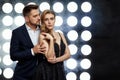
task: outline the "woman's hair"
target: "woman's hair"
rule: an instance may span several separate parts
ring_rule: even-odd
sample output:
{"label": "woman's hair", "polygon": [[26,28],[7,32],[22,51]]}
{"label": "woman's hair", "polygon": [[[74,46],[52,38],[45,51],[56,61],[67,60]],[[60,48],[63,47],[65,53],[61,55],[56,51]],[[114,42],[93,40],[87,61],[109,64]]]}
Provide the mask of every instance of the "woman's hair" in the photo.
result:
{"label": "woman's hair", "polygon": [[51,10],[44,10],[41,15],[41,29],[40,27],[41,31],[41,32],[45,32],[49,33],[49,31],[46,27],[44,23],[44,19],[47,13],[48,14],[53,14],[55,19],[56,14],[55,16],[55,13]]}
{"label": "woman's hair", "polygon": [[49,33],[54,39],[54,42],[56,40],[53,35],[46,27],[44,23],[44,20],[46,19],[44,19],[47,13],[48,14],[53,14],[55,19],[56,14],[55,16],[55,13],[51,10],[44,10],[41,15],[41,24],[40,31],[43,32]]}

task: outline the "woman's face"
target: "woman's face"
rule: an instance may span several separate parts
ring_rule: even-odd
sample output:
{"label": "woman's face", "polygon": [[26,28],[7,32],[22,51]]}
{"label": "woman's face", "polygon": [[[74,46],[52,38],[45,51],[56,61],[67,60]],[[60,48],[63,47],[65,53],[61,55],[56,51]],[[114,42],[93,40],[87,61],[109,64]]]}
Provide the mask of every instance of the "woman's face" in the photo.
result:
{"label": "woman's face", "polygon": [[45,15],[44,19],[44,23],[47,29],[52,30],[54,28],[55,20],[55,16],[53,14],[49,13]]}

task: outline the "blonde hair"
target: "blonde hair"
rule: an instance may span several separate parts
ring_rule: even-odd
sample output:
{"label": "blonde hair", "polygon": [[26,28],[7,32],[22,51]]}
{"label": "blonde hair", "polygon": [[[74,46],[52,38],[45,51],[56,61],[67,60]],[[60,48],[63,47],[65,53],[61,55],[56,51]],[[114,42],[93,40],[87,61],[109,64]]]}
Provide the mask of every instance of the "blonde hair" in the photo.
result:
{"label": "blonde hair", "polygon": [[50,34],[54,39],[54,42],[56,40],[53,35],[50,31],[49,28],[48,30],[44,23],[44,20],[46,19],[44,19],[47,13],[48,14],[53,14],[55,19],[56,14],[55,16],[55,13],[51,10],[44,10],[41,15],[41,27],[40,28],[41,32],[45,32]]}
{"label": "blonde hair", "polygon": [[40,27],[42,33],[43,32],[50,33],[50,32],[46,27],[44,23],[44,19],[47,13],[48,14],[53,14],[55,19],[56,14],[55,16],[55,14],[52,10],[44,10],[41,15],[41,29]]}

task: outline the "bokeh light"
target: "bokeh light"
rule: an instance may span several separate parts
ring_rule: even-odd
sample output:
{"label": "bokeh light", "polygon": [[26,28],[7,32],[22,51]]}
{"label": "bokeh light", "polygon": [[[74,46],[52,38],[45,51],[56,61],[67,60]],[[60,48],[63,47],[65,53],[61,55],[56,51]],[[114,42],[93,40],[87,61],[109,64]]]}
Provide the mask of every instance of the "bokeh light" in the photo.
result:
{"label": "bokeh light", "polygon": [[81,10],[86,13],[91,11],[92,7],[91,3],[89,2],[83,2],[81,6]]}
{"label": "bokeh light", "polygon": [[0,56],[0,62],[1,64],[1,60],[2,60]]}
{"label": "bokeh light", "polygon": [[75,41],[78,37],[78,33],[74,30],[72,30],[68,32],[67,35],[68,39],[72,41]]}
{"label": "bokeh light", "polygon": [[6,29],[2,31],[2,35],[4,39],[9,40],[11,39],[12,34],[12,30],[8,29]]}
{"label": "bokeh light", "polygon": [[14,62],[10,59],[10,55],[5,55],[3,58],[3,63],[8,66],[9,65],[10,65]]}
{"label": "bokeh light", "polygon": [[47,9],[50,9],[50,6],[48,2],[43,2],[39,5],[40,11],[43,11]]}
{"label": "bokeh light", "polygon": [[76,80],[77,78],[76,74],[74,72],[70,72],[66,75],[66,79],[69,80]]}
{"label": "bokeh light", "polygon": [[77,25],[78,21],[76,17],[74,16],[70,16],[69,18],[68,16],[67,23],[70,27],[75,27]]}
{"label": "bokeh light", "polygon": [[82,32],[81,35],[82,40],[87,41],[89,41],[92,37],[92,35],[90,31],[86,30]]}
{"label": "bokeh light", "polygon": [[71,12],[76,12],[78,10],[78,6],[76,2],[69,2],[67,6],[68,11]]}
{"label": "bokeh light", "polygon": [[90,17],[86,16],[84,16],[81,20],[81,22],[82,26],[87,27],[89,27],[92,23],[92,21]]}
{"label": "bokeh light", "polygon": [[84,69],[89,69],[91,66],[91,61],[88,59],[82,59],[80,63],[80,66]]}
{"label": "bokeh light", "polygon": [[61,26],[63,24],[63,20],[61,16],[56,16],[56,19],[55,26]]}
{"label": "bokeh light", "polygon": [[71,58],[67,60],[66,63],[67,67],[70,69],[75,69],[77,66],[77,61],[75,59]]}
{"label": "bokeh light", "polygon": [[69,47],[71,55],[75,55],[77,53],[78,49],[76,45],[75,44],[71,44],[67,47]]}
{"label": "bokeh light", "polygon": [[16,26],[22,26],[25,22],[25,18],[24,20],[23,16],[17,16],[14,18],[14,22]]}
{"label": "bokeh light", "polygon": [[83,55],[88,55],[92,52],[92,48],[90,47],[91,46],[86,44],[81,47],[81,51]]}
{"label": "bokeh light", "polygon": [[2,69],[0,67],[0,75],[2,75]]}
{"label": "bokeh light", "polygon": [[80,75],[80,80],[90,80],[90,78],[91,78],[89,73],[87,72],[82,72]]}
{"label": "bokeh light", "polygon": [[62,3],[60,2],[56,2],[55,4],[54,2],[53,9],[56,13],[61,13],[64,9],[64,7]]}
{"label": "bokeh light", "polygon": [[22,3],[16,3],[14,8],[17,14],[18,13],[22,13],[23,7],[24,9],[24,4]]}
{"label": "bokeh light", "polygon": [[3,74],[5,78],[10,79],[13,77],[13,73],[14,73],[12,69],[10,68],[6,68],[5,70],[4,68]]}
{"label": "bokeh light", "polygon": [[6,26],[11,26],[13,23],[13,18],[11,16],[7,15],[8,16],[4,16],[2,20],[2,23]]}
{"label": "bokeh light", "polygon": [[4,13],[11,13],[13,11],[13,7],[11,3],[5,3],[4,5],[3,3],[2,10]]}
{"label": "bokeh light", "polygon": [[2,47],[3,51],[7,53],[9,53],[10,46],[10,42],[5,42]]}

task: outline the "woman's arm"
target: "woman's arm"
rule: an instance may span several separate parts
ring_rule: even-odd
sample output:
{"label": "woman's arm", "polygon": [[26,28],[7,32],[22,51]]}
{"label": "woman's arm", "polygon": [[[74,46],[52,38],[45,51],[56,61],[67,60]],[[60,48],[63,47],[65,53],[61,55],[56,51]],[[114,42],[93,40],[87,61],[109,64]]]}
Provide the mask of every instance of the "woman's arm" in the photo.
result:
{"label": "woman's arm", "polygon": [[46,55],[46,57],[49,61],[49,59],[53,59],[55,57],[54,48],[54,43],[53,38],[50,34],[46,33],[42,33],[42,35],[43,35],[45,40],[43,40],[47,42],[46,46],[47,44],[48,49],[45,55]]}
{"label": "woman's arm", "polygon": [[63,42],[64,42],[66,47],[64,55],[60,56],[56,58],[56,57],[53,59],[49,59],[49,62],[54,64],[55,63],[64,61],[68,59],[69,57],[70,59],[70,51],[68,47],[67,42],[63,34],[60,34],[62,38]]}
{"label": "woman's arm", "polygon": [[60,33],[61,36],[63,41],[64,42],[66,47],[64,55],[61,56],[56,58],[56,62],[61,62],[67,60],[69,57],[70,59],[70,50],[69,50],[67,42],[63,34]]}
{"label": "woman's arm", "polygon": [[46,51],[42,54],[46,54],[44,55],[47,56],[47,54],[49,46],[47,40],[43,39],[46,38],[44,36],[40,34],[39,38],[39,42],[40,46],[42,44],[44,44],[46,48]]}

